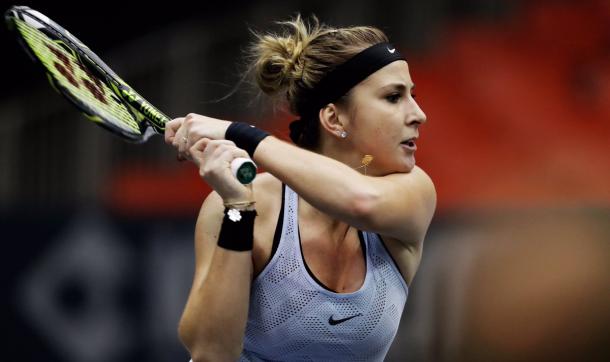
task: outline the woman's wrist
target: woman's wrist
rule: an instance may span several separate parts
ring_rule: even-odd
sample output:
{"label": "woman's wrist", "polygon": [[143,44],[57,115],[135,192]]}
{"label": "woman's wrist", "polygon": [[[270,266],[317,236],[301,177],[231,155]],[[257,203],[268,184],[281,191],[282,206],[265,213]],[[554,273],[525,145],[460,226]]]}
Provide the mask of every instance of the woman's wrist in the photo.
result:
{"label": "woman's wrist", "polygon": [[253,237],[254,221],[257,214],[256,210],[244,210],[240,211],[234,208],[225,208],[225,214],[218,239],[217,244],[220,247],[228,250],[237,251],[251,251],[253,248]]}
{"label": "woman's wrist", "polygon": [[235,209],[239,211],[250,211],[255,210],[255,201],[251,200],[247,201],[223,202],[226,209]]}
{"label": "woman's wrist", "polygon": [[227,128],[225,134],[225,139],[232,141],[236,144],[236,146],[247,151],[250,157],[252,158],[259,143],[265,138],[271,134],[263,130],[242,122],[232,122]]}

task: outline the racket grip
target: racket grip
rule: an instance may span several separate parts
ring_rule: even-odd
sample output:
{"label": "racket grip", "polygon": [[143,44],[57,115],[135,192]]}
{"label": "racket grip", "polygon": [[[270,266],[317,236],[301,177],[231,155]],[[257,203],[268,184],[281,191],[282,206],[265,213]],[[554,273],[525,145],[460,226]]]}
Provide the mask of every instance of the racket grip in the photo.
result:
{"label": "racket grip", "polygon": [[257,168],[256,164],[249,158],[240,157],[234,159],[231,163],[231,170],[233,174],[237,179],[241,183],[245,185],[249,184],[253,181],[256,176]]}

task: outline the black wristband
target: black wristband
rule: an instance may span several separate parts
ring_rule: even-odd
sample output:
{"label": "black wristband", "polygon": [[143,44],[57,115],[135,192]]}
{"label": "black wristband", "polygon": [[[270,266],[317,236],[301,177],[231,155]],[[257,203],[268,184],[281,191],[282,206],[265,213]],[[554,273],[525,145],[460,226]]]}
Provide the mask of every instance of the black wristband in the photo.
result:
{"label": "black wristband", "polygon": [[227,129],[225,135],[225,139],[232,141],[236,144],[236,146],[247,151],[251,158],[253,158],[254,153],[259,143],[266,137],[270,135],[268,132],[242,122],[232,122]]}
{"label": "black wristband", "polygon": [[253,237],[254,221],[257,214],[255,210],[244,210],[240,211],[233,209],[225,208],[225,214],[218,239],[217,245],[225,249],[237,251],[251,251],[253,248]]}

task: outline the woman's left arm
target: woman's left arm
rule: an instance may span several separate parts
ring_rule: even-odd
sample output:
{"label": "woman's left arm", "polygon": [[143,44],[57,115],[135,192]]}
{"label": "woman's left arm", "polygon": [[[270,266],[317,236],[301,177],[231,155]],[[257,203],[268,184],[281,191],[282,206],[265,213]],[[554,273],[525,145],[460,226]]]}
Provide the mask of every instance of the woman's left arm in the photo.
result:
{"label": "woman's left arm", "polygon": [[379,177],[366,176],[344,164],[331,158],[303,149],[273,137],[267,137],[258,145],[253,160],[267,171],[288,185],[313,206],[324,212],[363,230],[372,231],[410,243],[420,243],[423,239],[433,216],[436,204],[436,192],[430,177],[420,168],[416,166],[410,173],[397,173]]}
{"label": "woman's left arm", "polygon": [[[288,185],[309,203],[323,212],[360,229],[371,231],[396,238],[410,244],[421,243],[429,225],[436,206],[436,193],[432,181],[424,171],[416,167],[409,173],[398,173],[380,177],[367,176],[336,160],[298,147],[270,135],[260,142],[253,156],[254,161],[267,171]],[[189,147],[202,138],[222,139],[230,122],[193,114],[189,114],[186,118],[178,118],[167,124],[165,138],[167,143],[173,144],[184,157],[189,158]]]}

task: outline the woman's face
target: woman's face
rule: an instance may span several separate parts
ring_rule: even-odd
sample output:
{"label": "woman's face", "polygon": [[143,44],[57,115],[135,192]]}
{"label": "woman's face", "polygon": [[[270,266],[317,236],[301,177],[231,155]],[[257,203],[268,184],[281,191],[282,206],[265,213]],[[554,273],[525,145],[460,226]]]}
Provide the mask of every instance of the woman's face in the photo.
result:
{"label": "woman's face", "polygon": [[414,85],[410,76],[407,61],[396,61],[391,63],[372,74],[352,89],[349,94],[346,114],[349,120],[345,127],[348,134],[347,140],[351,142],[351,146],[361,155],[368,154],[374,157],[368,169],[368,174],[375,174],[380,175],[398,172],[410,172],[415,166],[415,144],[414,139],[419,136],[418,127],[426,121],[426,116],[416,102],[413,95]]}

